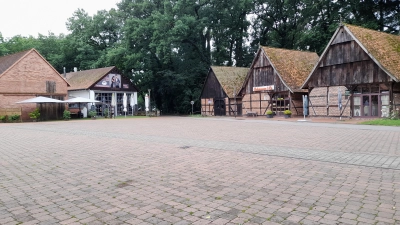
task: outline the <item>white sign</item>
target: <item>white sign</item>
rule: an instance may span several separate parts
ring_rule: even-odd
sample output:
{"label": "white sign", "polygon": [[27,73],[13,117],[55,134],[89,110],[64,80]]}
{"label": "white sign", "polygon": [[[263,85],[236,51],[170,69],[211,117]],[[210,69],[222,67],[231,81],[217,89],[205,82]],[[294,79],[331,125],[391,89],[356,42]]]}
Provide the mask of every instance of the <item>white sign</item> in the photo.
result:
{"label": "white sign", "polygon": [[193,105],[194,103],[194,101],[189,102]]}
{"label": "white sign", "polygon": [[147,93],[145,96],[145,105],[146,111],[149,111],[149,99]]}
{"label": "white sign", "polygon": [[274,90],[274,85],[267,85],[269,86],[265,86],[253,87],[253,91],[270,91]]}

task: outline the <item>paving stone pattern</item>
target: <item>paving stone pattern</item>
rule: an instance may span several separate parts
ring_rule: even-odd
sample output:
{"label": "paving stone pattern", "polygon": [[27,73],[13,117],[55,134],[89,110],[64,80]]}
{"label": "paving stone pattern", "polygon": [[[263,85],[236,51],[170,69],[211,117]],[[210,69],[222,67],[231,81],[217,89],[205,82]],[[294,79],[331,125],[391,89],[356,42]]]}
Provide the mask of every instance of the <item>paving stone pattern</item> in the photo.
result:
{"label": "paving stone pattern", "polygon": [[14,124],[0,124],[1,145],[0,152],[0,224],[257,224],[400,224],[400,164],[400,128],[339,124],[309,123],[223,118],[204,118],[160,117],[148,118],[69,121]]}

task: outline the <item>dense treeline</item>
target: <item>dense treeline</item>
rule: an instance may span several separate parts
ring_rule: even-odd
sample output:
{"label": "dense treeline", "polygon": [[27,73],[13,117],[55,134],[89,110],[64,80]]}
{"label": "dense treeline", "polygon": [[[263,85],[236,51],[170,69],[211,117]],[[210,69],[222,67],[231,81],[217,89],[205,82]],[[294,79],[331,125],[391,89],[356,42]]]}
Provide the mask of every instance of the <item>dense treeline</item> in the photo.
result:
{"label": "dense treeline", "polygon": [[314,51],[321,54],[340,21],[390,33],[398,34],[400,27],[400,0],[228,0],[122,0],[116,9],[99,11],[92,17],[82,9],[78,9],[66,23],[70,34],[55,35],[51,33],[47,35],[38,34],[38,38],[17,36],[6,39],[0,34],[0,56],[35,47],[60,73],[65,66],[69,72],[74,66],[81,70],[115,65],[133,80],[142,91],[152,89],[152,101],[165,113],[187,113],[191,108],[190,101],[195,99],[198,109],[200,105],[198,100],[208,69],[210,65],[249,66],[259,45]]}

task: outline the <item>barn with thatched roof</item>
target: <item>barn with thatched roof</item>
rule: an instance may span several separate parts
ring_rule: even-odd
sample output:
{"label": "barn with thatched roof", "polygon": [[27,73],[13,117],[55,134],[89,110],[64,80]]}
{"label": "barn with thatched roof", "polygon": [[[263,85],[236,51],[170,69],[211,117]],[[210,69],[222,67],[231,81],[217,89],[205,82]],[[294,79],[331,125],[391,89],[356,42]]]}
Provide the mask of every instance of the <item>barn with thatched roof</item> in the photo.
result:
{"label": "barn with thatched roof", "polygon": [[372,117],[385,117],[389,116],[391,110],[400,108],[400,36],[377,31],[346,24],[342,24],[338,28],[331,39],[316,65],[305,81],[302,87],[308,89],[310,94],[310,115],[321,116],[327,116]]}
{"label": "barn with thatched roof", "polygon": [[242,106],[241,97],[238,97],[237,93],[238,93],[249,70],[248,68],[237,67],[215,66],[211,66],[202,90],[201,95],[201,115],[213,115],[218,116],[231,115],[242,115]]}
{"label": "barn with thatched roof", "polygon": [[316,53],[260,46],[260,47],[253,61],[246,79],[240,92],[240,96],[243,96],[242,103],[244,112],[253,114],[264,115],[267,110],[271,110],[277,115],[283,115],[284,110],[291,110],[293,115],[303,115],[303,109],[302,96],[308,93],[300,88],[303,83],[317,62],[319,57]]}

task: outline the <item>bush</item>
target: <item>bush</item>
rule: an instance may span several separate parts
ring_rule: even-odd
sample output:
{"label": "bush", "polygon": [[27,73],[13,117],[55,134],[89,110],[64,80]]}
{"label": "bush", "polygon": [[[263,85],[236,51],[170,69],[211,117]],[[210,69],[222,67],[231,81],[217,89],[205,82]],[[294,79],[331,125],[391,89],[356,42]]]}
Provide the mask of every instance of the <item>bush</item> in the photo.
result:
{"label": "bush", "polygon": [[7,118],[7,117],[5,114],[4,116],[0,116],[0,121],[5,122]]}
{"label": "bush", "polygon": [[96,111],[92,110],[90,111],[89,112],[89,116],[93,118],[94,117],[97,115]]}
{"label": "bush", "polygon": [[32,119],[38,119],[40,116],[39,108],[36,108],[35,110],[30,113],[29,112],[29,117]]}
{"label": "bush", "polygon": [[16,114],[13,115],[12,114],[9,118],[8,116],[9,120],[10,121],[14,121],[12,122],[19,120],[20,119],[20,115]]}
{"label": "bush", "polygon": [[282,113],[285,115],[291,115],[293,113],[289,110],[286,110]]}
{"label": "bush", "polygon": [[273,112],[271,110],[267,110],[269,111],[266,111],[266,115],[273,115]]}
{"label": "bush", "polygon": [[71,118],[70,111],[66,110],[64,110],[63,115],[63,119],[69,120]]}
{"label": "bush", "polygon": [[109,113],[109,109],[107,108],[105,108],[103,112],[104,113],[104,117],[107,118],[110,116]]}

